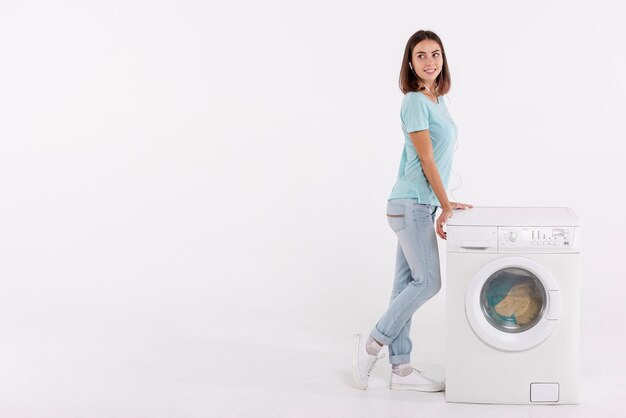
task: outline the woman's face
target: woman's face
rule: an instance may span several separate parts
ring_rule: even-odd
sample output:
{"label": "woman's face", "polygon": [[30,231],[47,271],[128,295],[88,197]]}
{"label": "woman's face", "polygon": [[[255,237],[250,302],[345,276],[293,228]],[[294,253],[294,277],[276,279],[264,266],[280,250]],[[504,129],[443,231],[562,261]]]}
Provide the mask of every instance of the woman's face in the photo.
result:
{"label": "woman's face", "polygon": [[412,54],[411,61],[414,70],[418,77],[427,82],[434,82],[436,78],[442,70],[443,60],[441,48],[435,40],[425,39],[414,46]]}

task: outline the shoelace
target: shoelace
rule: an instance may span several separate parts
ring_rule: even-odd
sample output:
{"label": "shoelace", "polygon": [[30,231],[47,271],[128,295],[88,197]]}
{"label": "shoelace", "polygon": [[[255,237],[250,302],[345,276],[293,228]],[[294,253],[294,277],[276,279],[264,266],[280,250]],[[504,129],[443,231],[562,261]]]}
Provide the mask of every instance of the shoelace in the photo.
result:
{"label": "shoelace", "polygon": [[413,371],[418,373],[421,377],[433,383],[435,383],[435,380],[423,374],[423,371],[420,370],[413,367],[412,366]]}
{"label": "shoelace", "polygon": [[368,367],[367,371],[367,375],[369,378],[370,374],[371,370],[372,370],[374,365],[378,360],[383,359],[387,355],[384,353],[378,356],[377,355]]}

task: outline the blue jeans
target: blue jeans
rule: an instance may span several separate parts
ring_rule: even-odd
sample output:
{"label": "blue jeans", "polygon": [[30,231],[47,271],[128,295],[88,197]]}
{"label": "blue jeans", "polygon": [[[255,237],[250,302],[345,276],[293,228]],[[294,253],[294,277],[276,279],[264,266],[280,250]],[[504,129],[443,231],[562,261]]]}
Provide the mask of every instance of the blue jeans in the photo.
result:
{"label": "blue jeans", "polygon": [[390,226],[398,238],[395,274],[390,304],[372,331],[370,336],[388,346],[390,364],[402,364],[409,363],[412,344],[410,337],[411,318],[416,310],[428,300],[437,294],[441,287],[441,283],[439,257],[434,222],[437,206],[417,203],[417,199],[393,199],[388,201],[387,210],[387,218]]}

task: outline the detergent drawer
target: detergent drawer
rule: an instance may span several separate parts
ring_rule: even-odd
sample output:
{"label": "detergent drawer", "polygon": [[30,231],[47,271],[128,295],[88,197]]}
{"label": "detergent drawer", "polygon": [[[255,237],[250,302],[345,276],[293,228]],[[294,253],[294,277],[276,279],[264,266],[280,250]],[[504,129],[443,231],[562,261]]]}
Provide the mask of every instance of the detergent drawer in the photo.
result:
{"label": "detergent drawer", "polygon": [[450,225],[446,228],[447,234],[447,252],[463,252],[486,253],[498,253],[498,228],[494,226],[456,226]]}

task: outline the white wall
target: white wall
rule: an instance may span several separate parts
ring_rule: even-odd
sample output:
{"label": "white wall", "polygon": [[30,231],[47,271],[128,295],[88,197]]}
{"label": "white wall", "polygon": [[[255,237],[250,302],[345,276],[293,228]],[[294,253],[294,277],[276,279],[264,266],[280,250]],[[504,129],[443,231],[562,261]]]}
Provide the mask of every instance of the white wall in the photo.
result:
{"label": "white wall", "polygon": [[[399,117],[402,95],[396,84],[406,39],[418,29],[433,29],[444,41],[453,80],[448,106],[460,130],[454,170],[464,179],[455,199],[481,206],[571,206],[584,224],[584,282],[582,306],[583,361],[591,362],[596,354],[617,363],[626,346],[614,327],[620,323],[626,282],[623,268],[625,221],[623,99],[626,95],[623,8],[618,2],[501,1],[295,2],[112,1],[108,2],[57,1],[3,1],[0,5],[0,294],[1,366],[13,378],[13,391],[28,387],[36,373],[24,375],[22,366],[53,367],[60,358],[80,358],[86,368],[100,362],[135,362],[146,356],[161,359],[160,345],[174,340],[211,345],[221,356],[229,353],[225,345],[268,337],[277,344],[348,348],[352,332],[370,330],[387,305],[393,273],[395,238],[385,222],[385,204],[395,178],[403,141]],[[443,292],[414,316],[415,358],[443,363]]]}

